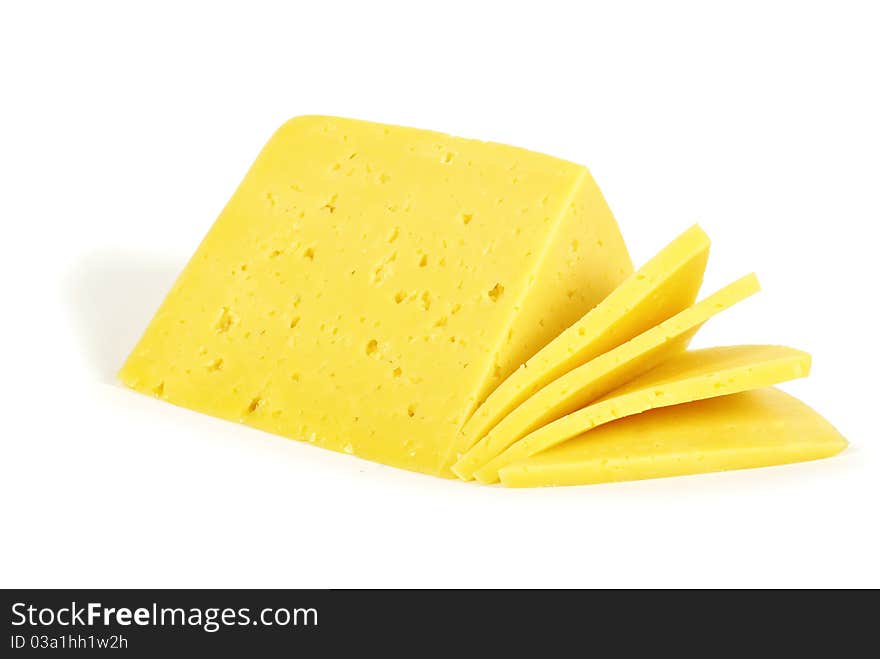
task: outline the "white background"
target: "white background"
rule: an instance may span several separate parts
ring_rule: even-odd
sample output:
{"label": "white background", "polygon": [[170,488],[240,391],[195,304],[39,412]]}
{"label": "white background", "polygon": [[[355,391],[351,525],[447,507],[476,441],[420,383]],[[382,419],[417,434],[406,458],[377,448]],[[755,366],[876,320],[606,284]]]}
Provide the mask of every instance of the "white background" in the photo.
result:
{"label": "white background", "polygon": [[[512,586],[880,586],[877,303],[880,152],[880,23],[870,2],[643,3],[529,2],[315,2],[304,3],[4,2],[0,11],[0,283],[0,392],[3,400],[0,467],[0,586],[212,587]],[[832,460],[761,470],[592,487],[515,491],[449,482],[387,468],[191,413],[128,391],[114,382],[114,374],[174,278],[270,134],[286,117],[326,113],[422,127],[525,146],[587,164],[605,192],[638,264],[695,220],[714,238],[706,290],[755,269],[765,292],[707,325],[696,344],[784,342],[814,354],[813,376],[785,387],[818,408],[851,440],[852,448]]]}

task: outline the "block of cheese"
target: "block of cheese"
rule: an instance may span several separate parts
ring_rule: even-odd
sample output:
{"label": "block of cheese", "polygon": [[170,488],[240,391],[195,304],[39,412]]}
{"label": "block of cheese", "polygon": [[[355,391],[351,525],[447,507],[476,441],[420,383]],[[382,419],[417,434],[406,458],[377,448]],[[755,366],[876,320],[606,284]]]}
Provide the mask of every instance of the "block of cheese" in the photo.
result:
{"label": "block of cheese", "polygon": [[471,479],[476,470],[533,430],[587,405],[597,398],[656,366],[669,357],[684,350],[699,327],[713,316],[755,293],[760,289],[755,275],[748,275],[625,343],[576,368],[544,387],[512,411],[455,463],[453,469],[460,478]]}
{"label": "block of cheese", "polygon": [[807,353],[781,346],[746,345],[688,351],[675,356],[582,409],[567,415],[528,434],[474,473],[475,477],[486,484],[497,481],[500,468],[549,449],[603,424],[653,409],[765,387],[808,375],[811,358]]}
{"label": "block of cheese", "polygon": [[631,271],[631,264],[616,224],[588,172],[583,166],[509,146],[457,138],[433,132],[330,117],[308,116],[290,120],[272,137],[172,288],[119,374],[126,385],[177,405],[397,467],[448,477],[454,441],[464,421],[502,378],[609,294]]}
{"label": "block of cheese", "polygon": [[825,458],[837,454],[847,446],[847,442],[830,423],[799,400],[775,388],[764,388],[650,411],[607,424],[524,460],[513,463],[500,470],[500,481],[507,487],[526,487],[589,484],[617,481],[645,479],[767,466]]}
{"label": "block of cheese", "polygon": [[499,385],[466,423],[459,441],[459,452],[467,451],[506,415],[541,388],[575,368],[642,333],[693,304],[702,282],[710,246],[708,236],[697,226],[693,226],[678,237],[626,280],[599,304],[549,343]]}

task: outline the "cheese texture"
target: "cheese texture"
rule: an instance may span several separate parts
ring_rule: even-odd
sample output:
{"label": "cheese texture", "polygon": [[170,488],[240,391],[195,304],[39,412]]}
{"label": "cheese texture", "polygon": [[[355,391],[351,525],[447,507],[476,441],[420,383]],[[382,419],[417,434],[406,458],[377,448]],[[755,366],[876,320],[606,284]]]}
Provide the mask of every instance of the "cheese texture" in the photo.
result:
{"label": "cheese texture", "polygon": [[512,410],[541,388],[575,368],[640,334],[693,304],[702,282],[710,247],[709,238],[697,225],[683,233],[613,291],[607,298],[555,338],[498,386],[463,427],[458,450],[467,451]]}
{"label": "cheese texture", "polygon": [[513,147],[457,138],[433,132],[327,117],[300,117],[285,124],[270,140],[172,288],[119,374],[125,385],[175,404],[393,466],[448,477],[455,439],[464,422],[500,380],[609,294],[633,270],[618,228],[588,171],[582,166]]}
{"label": "cheese texture", "polygon": [[522,487],[587,484],[674,476],[759,467],[811,460],[833,456],[846,448],[847,442],[831,424],[799,400],[774,388],[766,388],[649,411],[603,426],[534,456],[500,469],[500,481],[507,487]]}
{"label": "cheese texture", "polygon": [[600,396],[622,385],[684,350],[699,327],[712,317],[758,291],[759,285],[755,275],[748,275],[623,344],[570,371],[541,389],[511,412],[455,463],[453,469],[460,478],[471,479],[477,470],[528,433],[585,406]]}
{"label": "cheese texture", "polygon": [[804,352],[781,346],[757,346],[747,345],[697,350],[679,354],[586,407],[556,420],[527,435],[475,472],[475,477],[483,483],[497,482],[499,469],[558,445],[598,426],[652,409],[741,392],[767,386],[808,375],[811,357]]}

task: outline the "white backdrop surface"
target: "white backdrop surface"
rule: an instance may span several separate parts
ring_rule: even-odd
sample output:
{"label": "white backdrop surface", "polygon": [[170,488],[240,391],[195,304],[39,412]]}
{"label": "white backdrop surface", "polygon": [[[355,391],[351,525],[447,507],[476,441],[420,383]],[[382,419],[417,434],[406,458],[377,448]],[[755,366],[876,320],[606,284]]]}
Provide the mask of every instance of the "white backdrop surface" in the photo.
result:
{"label": "white backdrop surface", "polygon": [[[0,9],[0,163],[2,397],[5,404],[0,441],[0,586],[208,587],[513,586],[880,586],[877,504],[880,499],[880,448],[877,427],[878,245],[880,158],[880,25],[872,2],[681,2],[372,2],[199,3],[7,2]],[[638,264],[695,220],[714,238],[706,291],[754,269],[765,291],[707,326],[694,344],[785,343],[813,353],[812,377],[784,387],[814,405],[848,437],[853,446],[833,460],[768,469],[603,486],[519,491],[467,486],[394,470],[174,408],[121,388],[113,376],[162,297],[272,131],[288,117],[317,112],[411,125],[525,146],[587,164],[608,198]]]}

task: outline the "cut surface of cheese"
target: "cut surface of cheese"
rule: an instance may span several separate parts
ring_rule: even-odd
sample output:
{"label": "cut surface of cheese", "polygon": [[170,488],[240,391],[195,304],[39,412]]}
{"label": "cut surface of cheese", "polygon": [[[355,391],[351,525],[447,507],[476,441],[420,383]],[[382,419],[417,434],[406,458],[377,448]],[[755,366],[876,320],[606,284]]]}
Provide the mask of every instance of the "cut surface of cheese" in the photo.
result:
{"label": "cut surface of cheese", "polygon": [[600,190],[588,170],[583,169],[581,179],[562,220],[560,235],[550,241],[548,250],[534,276],[535,284],[520,304],[496,357],[490,377],[480,393],[479,403],[508,376],[544,346],[616,289],[632,272],[632,263],[613,216]]}
{"label": "cut surface of cheese", "polygon": [[451,446],[465,420],[511,366],[527,359],[557,332],[591,309],[631,272],[631,264],[615,222],[585,167],[514,147],[452,137],[439,133],[338,118],[310,116],[290,120],[272,137],[168,294],[119,374],[124,384],[177,405],[397,467],[450,477]]}
{"label": "cut surface of cheese", "polygon": [[782,346],[747,345],[704,349],[685,352],[675,356],[584,408],[556,420],[527,435],[475,472],[475,477],[486,484],[497,481],[499,468],[549,449],[603,424],[653,409],[751,390],[806,376],[810,367],[810,357],[807,353]]}
{"label": "cut surface of cheese", "polygon": [[511,487],[527,487],[586,484],[665,477],[768,466],[831,457],[846,448],[847,442],[831,424],[801,401],[775,388],[765,388],[649,411],[610,423],[527,459],[508,465],[500,470],[500,479],[503,485]]}
{"label": "cut surface of cheese", "polygon": [[709,237],[697,226],[693,226],[679,236],[637,271],[631,275],[603,301],[549,343],[499,385],[464,425],[459,443],[459,452],[467,451],[507,414],[541,388],[575,368],[644,332],[693,304],[702,282],[710,247]]}
{"label": "cut surface of cheese", "polygon": [[453,469],[459,477],[467,480],[473,477],[474,472],[524,436],[546,424],[584,407],[602,395],[617,388],[685,349],[698,328],[713,316],[760,290],[757,278],[752,274],[738,280],[710,296],[623,344],[570,371],[544,387],[513,410],[456,462]]}

